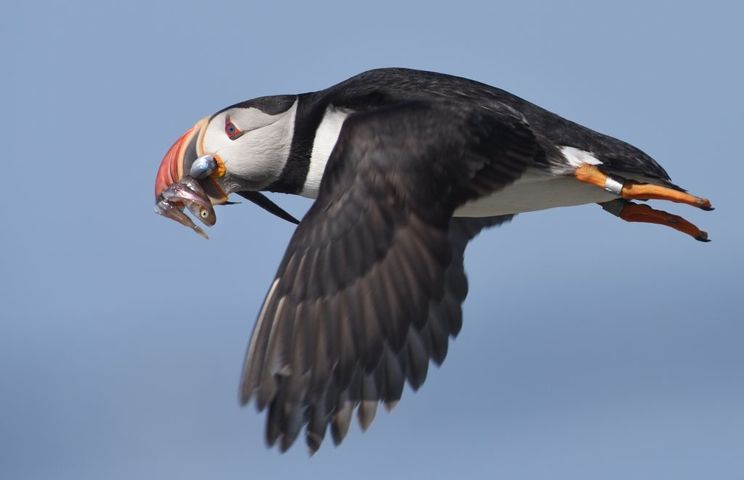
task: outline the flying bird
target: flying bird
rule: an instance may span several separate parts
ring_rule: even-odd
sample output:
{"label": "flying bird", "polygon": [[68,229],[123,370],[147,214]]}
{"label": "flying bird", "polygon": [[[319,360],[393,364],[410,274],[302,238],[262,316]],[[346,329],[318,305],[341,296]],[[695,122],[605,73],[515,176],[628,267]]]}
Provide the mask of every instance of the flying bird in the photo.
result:
{"label": "flying bird", "polygon": [[[671,227],[703,242],[709,235],[687,220],[636,201],[665,200],[711,210],[711,203],[673,184],[663,167],[635,146],[576,124],[505,91],[472,80],[431,72],[389,68],[364,72],[327,89],[309,93],[261,97],[233,105],[200,120],[171,146],[158,169],[155,187],[156,211],[207,236],[183,210],[210,227],[217,220],[212,205],[227,204],[229,194],[236,193],[278,216],[298,224],[260,310],[249,342],[240,384],[240,400],[243,405],[255,399],[259,411],[267,410],[266,441],[284,451],[291,446],[303,429],[311,453],[319,448],[329,428],[335,445],[345,437],[354,411],[363,430],[370,426],[380,402],[390,409],[399,401],[406,381],[415,391],[424,383],[430,361],[439,366],[447,354],[449,339],[457,335],[462,325],[461,305],[468,290],[462,259],[467,243],[483,229],[509,221],[517,213],[591,203],[626,221],[654,223]],[[264,191],[288,193],[316,199],[300,223],[260,192]]]}

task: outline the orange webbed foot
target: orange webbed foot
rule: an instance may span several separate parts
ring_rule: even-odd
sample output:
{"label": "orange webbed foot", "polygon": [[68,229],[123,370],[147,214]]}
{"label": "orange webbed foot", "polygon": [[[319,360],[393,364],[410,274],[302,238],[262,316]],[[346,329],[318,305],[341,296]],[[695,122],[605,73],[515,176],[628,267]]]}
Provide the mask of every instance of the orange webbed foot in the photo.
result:
{"label": "orange webbed foot", "polygon": [[629,222],[652,223],[667,226],[691,236],[698,241],[709,242],[710,240],[707,233],[682,217],[660,210],[655,209],[649,206],[620,199],[601,205],[604,209]]}

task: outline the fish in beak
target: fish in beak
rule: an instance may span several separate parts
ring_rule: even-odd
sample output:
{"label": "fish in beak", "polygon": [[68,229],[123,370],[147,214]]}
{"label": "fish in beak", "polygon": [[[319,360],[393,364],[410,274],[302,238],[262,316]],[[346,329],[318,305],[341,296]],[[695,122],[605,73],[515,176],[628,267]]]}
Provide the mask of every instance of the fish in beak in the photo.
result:
{"label": "fish in beak", "polygon": [[[219,182],[226,172],[225,167],[219,156],[203,152],[203,137],[209,121],[208,117],[199,121],[173,144],[162,160],[156,176],[155,187],[155,213],[176,221],[191,229],[204,238],[208,238],[207,234],[184,213],[184,209],[188,209],[200,222],[207,226],[213,226],[216,222],[216,215],[212,205],[230,204],[226,193]],[[259,192],[247,192],[239,191],[238,194],[277,216],[296,224],[300,222]]]}

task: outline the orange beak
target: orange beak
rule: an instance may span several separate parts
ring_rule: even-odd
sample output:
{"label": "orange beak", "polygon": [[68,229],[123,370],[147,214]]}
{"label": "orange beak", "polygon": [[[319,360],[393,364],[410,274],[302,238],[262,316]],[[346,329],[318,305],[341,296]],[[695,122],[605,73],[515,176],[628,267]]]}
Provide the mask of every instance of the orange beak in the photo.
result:
{"label": "orange beak", "polygon": [[[165,155],[158,169],[155,182],[155,196],[157,202],[165,190],[173,184],[181,180],[189,171],[193,162],[203,153],[201,146],[205,129],[209,118],[204,118],[198,122],[180,137],[170,148]],[[223,204],[227,202],[227,196],[214,177],[199,181],[212,204]]]}

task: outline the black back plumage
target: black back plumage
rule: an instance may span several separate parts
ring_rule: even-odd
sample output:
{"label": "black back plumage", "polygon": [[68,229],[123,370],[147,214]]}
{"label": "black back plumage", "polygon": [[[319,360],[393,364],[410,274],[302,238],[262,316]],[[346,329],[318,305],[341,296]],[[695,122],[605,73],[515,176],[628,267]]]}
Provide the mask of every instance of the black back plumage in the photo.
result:
{"label": "black back plumage", "polygon": [[[281,178],[267,190],[288,193],[299,193],[309,166],[313,138],[328,105],[356,112],[363,112],[412,100],[431,101],[446,100],[460,104],[488,105],[497,102],[509,107],[523,116],[536,138],[546,162],[553,156],[559,155],[556,146],[569,146],[593,153],[603,164],[603,169],[621,176],[625,175],[657,180],[662,183],[670,183],[669,175],[654,159],[639,149],[625,142],[598,132],[566,119],[504,90],[472,80],[439,73],[400,68],[382,68],[361,73],[327,89],[299,95],[298,118],[289,162]],[[286,105],[286,95],[276,97],[281,105]]]}
{"label": "black back plumage", "polygon": [[328,95],[332,98],[349,96],[347,101],[351,108],[360,103],[359,99],[368,98],[367,106],[374,109],[374,104],[387,92],[391,97],[416,95],[431,97],[444,97],[460,102],[500,102],[522,114],[545,150],[557,146],[570,146],[594,153],[608,171],[637,175],[662,180],[670,180],[667,172],[651,157],[633,145],[575,123],[504,90],[468,79],[439,73],[400,68],[386,68],[365,72],[329,89]]}

